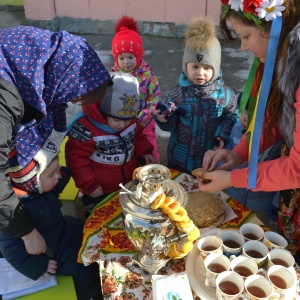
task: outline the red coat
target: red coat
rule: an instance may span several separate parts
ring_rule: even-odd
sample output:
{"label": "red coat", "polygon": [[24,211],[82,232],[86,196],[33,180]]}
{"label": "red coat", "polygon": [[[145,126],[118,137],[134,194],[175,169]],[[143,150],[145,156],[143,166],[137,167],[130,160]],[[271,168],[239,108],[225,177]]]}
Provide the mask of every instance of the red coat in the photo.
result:
{"label": "red coat", "polygon": [[[104,126],[108,126],[106,119],[99,111],[96,103],[83,107],[85,116],[77,120],[69,134],[69,138],[66,144],[65,152],[67,165],[72,171],[72,175],[76,185],[83,194],[89,195],[100,186],[102,187],[104,194],[113,192],[120,189],[119,184],[121,183],[125,184],[131,180],[134,169],[138,167],[137,158],[147,154],[151,154],[153,150],[153,146],[147,139],[143,132],[143,128],[133,119],[127,127],[120,132],[114,133],[110,133],[105,130]],[[96,121],[100,125],[96,126],[90,120]]]}

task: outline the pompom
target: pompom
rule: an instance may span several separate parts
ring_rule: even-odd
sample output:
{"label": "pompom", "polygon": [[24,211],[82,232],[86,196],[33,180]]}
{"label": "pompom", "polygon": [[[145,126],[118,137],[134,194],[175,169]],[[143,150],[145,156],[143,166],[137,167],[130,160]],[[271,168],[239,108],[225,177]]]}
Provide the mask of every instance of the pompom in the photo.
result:
{"label": "pompom", "polygon": [[210,48],[214,39],[215,35],[215,26],[211,19],[204,17],[194,17],[188,25],[185,30],[185,43],[192,49],[205,49]]}
{"label": "pompom", "polygon": [[138,33],[139,35],[138,25],[137,27],[137,22],[131,17],[126,16],[122,16],[118,21],[115,27],[115,33],[119,32],[122,27],[126,27],[127,29],[132,30]]}

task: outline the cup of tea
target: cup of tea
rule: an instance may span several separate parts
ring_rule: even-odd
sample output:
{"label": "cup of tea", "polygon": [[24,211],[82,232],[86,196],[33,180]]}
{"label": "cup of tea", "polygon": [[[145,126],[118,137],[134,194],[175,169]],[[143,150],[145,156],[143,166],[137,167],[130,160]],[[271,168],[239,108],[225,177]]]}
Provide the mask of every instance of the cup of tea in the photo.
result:
{"label": "cup of tea", "polygon": [[263,242],[266,244],[269,249],[269,251],[273,249],[283,249],[287,247],[288,243],[286,239],[281,235],[278,233],[272,231],[268,231],[264,233],[264,235]]}
{"label": "cup of tea", "polygon": [[241,255],[237,257],[234,257],[231,261],[230,265],[230,269],[241,276],[244,280],[249,276],[251,275],[255,275],[258,271],[258,267],[255,261],[252,259],[251,258]]}
{"label": "cup of tea", "polygon": [[269,251],[266,245],[263,243],[257,240],[252,240],[245,242],[245,243],[243,247],[243,255],[247,257],[252,258],[256,263],[258,267],[258,268],[262,268],[268,256],[269,252]]}
{"label": "cup of tea", "polygon": [[258,300],[280,299],[280,294],[274,291],[273,290],[272,285],[269,281],[268,279],[261,275],[251,275],[245,279],[245,291],[249,298],[247,299],[254,300]]}
{"label": "cup of tea", "polygon": [[245,223],[247,224],[243,224],[240,228],[240,232],[243,236],[245,240],[245,241],[254,240],[262,241],[264,237],[264,231],[259,225],[252,223]]}
{"label": "cup of tea", "polygon": [[242,277],[236,273],[232,271],[225,271],[218,275],[216,281],[216,293],[217,299],[222,300],[244,299],[248,299],[243,295],[244,289],[244,281]]}
{"label": "cup of tea", "polygon": [[295,264],[295,260],[293,256],[290,252],[290,251],[283,249],[274,249],[269,252],[268,257],[267,269],[275,265],[279,265],[283,266],[287,268],[293,268],[294,264]]}
{"label": "cup of tea", "polygon": [[197,243],[197,246],[204,261],[208,255],[213,254],[218,254],[222,255],[223,253],[223,242],[221,238],[217,236],[207,236],[200,238]]}
{"label": "cup of tea", "polygon": [[229,258],[233,255],[237,256],[242,252],[242,248],[244,244],[244,237],[238,231],[228,230],[224,230],[221,235],[220,238],[222,239],[223,243],[223,254],[227,256]]}
{"label": "cup of tea", "polygon": [[205,272],[205,285],[207,286],[216,287],[216,277],[221,273],[230,269],[230,261],[226,256],[218,254],[211,254],[206,258],[204,262]]}
{"label": "cup of tea", "polygon": [[284,300],[286,295],[291,295],[292,289],[294,289],[295,290],[293,294],[294,296],[296,292],[296,288],[294,286],[294,278],[291,272],[286,268],[280,265],[275,265],[271,267],[270,267],[268,271],[268,278],[273,287],[273,290],[281,295],[281,296]]}

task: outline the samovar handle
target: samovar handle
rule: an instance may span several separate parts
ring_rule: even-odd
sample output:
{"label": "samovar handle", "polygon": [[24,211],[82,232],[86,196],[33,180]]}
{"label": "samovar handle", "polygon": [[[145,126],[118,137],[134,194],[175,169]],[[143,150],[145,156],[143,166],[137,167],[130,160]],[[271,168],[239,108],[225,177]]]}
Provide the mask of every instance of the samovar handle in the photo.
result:
{"label": "samovar handle", "polygon": [[176,234],[175,234],[166,238],[166,243],[172,244],[172,243],[183,240],[188,237],[188,234],[183,232],[182,233]]}

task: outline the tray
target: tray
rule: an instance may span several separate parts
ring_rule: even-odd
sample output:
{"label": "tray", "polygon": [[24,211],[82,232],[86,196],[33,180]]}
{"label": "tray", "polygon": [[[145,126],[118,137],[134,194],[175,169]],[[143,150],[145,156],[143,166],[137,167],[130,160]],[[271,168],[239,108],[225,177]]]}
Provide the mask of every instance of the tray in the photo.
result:
{"label": "tray", "polygon": [[[193,247],[193,248],[188,254],[186,258],[185,267],[189,280],[192,289],[201,300],[216,300],[216,293],[215,288],[211,287],[207,287],[205,284],[205,270],[202,258],[197,247],[197,241]],[[300,299],[300,296],[296,293],[296,289],[298,281],[296,275],[296,271],[293,269],[292,273],[295,279],[294,290],[291,295],[287,295],[284,300],[291,300],[295,299],[296,300]],[[220,230],[221,229],[217,229],[206,232],[205,235],[218,235]],[[203,237],[204,235],[200,236]]]}

